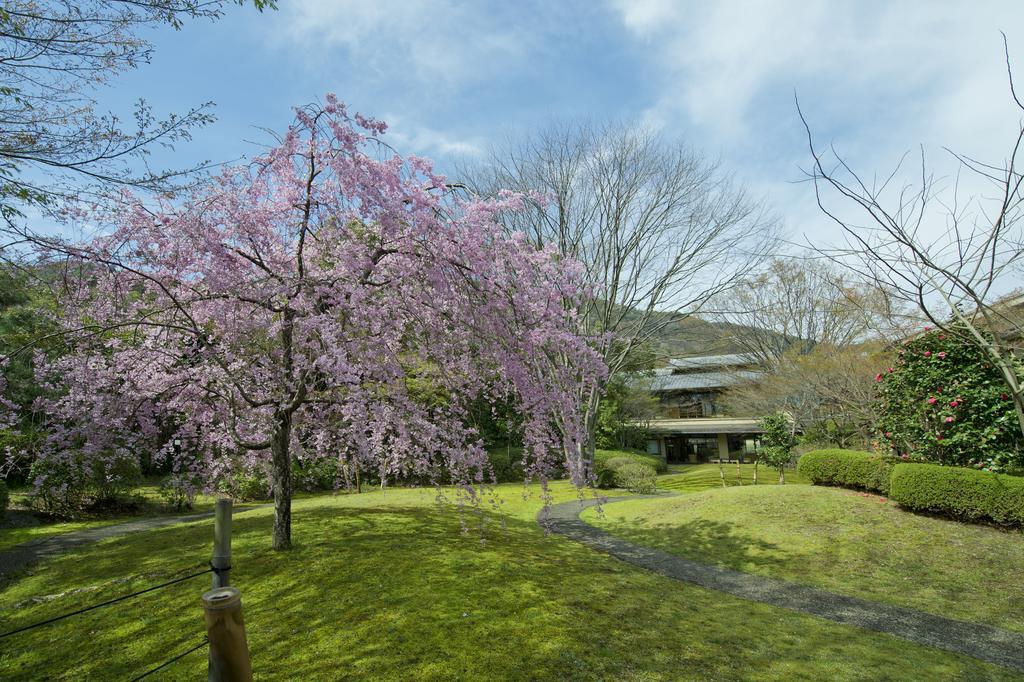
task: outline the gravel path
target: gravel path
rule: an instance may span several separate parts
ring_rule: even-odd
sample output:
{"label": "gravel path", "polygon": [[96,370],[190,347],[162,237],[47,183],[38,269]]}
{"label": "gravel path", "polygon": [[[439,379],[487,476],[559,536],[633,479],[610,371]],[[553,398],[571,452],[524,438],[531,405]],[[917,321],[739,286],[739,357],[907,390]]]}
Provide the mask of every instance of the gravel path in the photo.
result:
{"label": "gravel path", "polygon": [[[982,624],[960,621],[901,607],[836,594],[823,590],[698,562],[634,544],[618,538],[579,519],[582,510],[597,504],[596,499],[558,504],[538,514],[538,522],[552,531],[609,554],[621,560],[668,577],[743,598],[817,616],[836,622],[892,635],[913,642],[966,655],[1024,673],[1024,633],[1017,633]],[[604,505],[620,501],[665,496],[634,496],[605,500]]]}
{"label": "gravel path", "polygon": [[[22,571],[37,562],[57,556],[77,547],[113,537],[157,529],[169,526],[213,517],[214,511],[177,516],[153,517],[72,532],[22,543],[0,552],[0,578]],[[234,514],[273,505],[265,504],[234,509]]]}

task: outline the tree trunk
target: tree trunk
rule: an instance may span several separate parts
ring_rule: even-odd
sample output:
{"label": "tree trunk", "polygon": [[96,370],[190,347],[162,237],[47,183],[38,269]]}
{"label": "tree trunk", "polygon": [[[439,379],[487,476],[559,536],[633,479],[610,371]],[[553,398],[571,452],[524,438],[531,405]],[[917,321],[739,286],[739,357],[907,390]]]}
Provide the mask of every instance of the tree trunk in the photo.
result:
{"label": "tree trunk", "polygon": [[779,480],[779,484],[781,485],[785,484],[785,480],[784,471],[785,467],[784,466],[780,466],[779,471],[780,475]]}
{"label": "tree trunk", "polygon": [[291,415],[287,413],[278,413],[277,424],[273,435],[271,448],[272,456],[272,487],[275,513],[272,536],[272,547],[276,550],[291,549],[291,505],[292,489],[290,459],[290,438],[292,423]]}
{"label": "tree trunk", "polygon": [[582,448],[582,461],[585,480],[589,481],[594,474],[594,466],[596,446],[596,427],[601,395],[599,390],[595,387],[591,392],[587,402],[584,425],[585,429],[586,440]]}
{"label": "tree trunk", "polygon": [[753,474],[753,485],[757,485],[758,481],[758,469],[759,463],[756,459],[753,466],[755,466]]}

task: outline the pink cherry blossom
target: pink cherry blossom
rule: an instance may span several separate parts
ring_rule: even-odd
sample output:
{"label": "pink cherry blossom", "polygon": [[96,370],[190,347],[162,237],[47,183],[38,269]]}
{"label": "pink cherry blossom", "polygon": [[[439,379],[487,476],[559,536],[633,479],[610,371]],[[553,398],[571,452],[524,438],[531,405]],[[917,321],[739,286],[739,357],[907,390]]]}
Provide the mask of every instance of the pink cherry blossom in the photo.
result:
{"label": "pink cherry blossom", "polygon": [[50,426],[42,457],[64,462],[80,455],[98,463],[146,452],[212,487],[236,469],[268,471],[275,499],[274,547],[290,544],[291,460],[333,460],[342,479],[356,466],[385,478],[406,477],[454,484],[467,500],[476,500],[491,471],[471,412],[479,403],[513,405],[521,424],[525,476],[544,481],[556,471],[565,471],[577,486],[584,484],[582,400],[603,377],[606,369],[570,312],[594,292],[579,264],[502,227],[500,216],[525,209],[529,197],[505,191],[493,199],[463,198],[422,158],[397,156],[377,140],[387,127],[374,119],[348,114],[345,106],[329,95],[323,108],[301,108],[278,146],[244,166],[227,168],[213,182],[178,198],[143,199],[124,192],[111,205],[73,206],[68,215],[98,227],[99,237],[84,243],[48,240],[48,254],[73,263],[62,289],[60,318],[74,352],[58,360],[37,359],[37,377],[50,392],[36,405]]}

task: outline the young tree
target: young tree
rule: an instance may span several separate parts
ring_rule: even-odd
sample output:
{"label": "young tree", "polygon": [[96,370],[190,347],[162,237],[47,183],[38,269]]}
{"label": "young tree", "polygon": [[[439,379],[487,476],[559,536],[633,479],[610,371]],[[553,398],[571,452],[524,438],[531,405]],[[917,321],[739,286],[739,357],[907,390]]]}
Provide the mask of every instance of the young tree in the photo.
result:
{"label": "young tree", "polygon": [[606,449],[642,448],[646,446],[648,431],[648,422],[658,414],[658,400],[650,392],[648,382],[640,378],[629,380],[621,376],[607,382],[605,395],[601,403],[596,426],[596,447]]}
{"label": "young tree", "polygon": [[[169,145],[189,137],[193,129],[211,122],[210,102],[160,121],[155,119],[149,106],[140,100],[134,113],[135,129],[124,129],[117,116],[96,112],[95,92],[121,73],[149,61],[153,46],[144,36],[146,29],[165,24],[179,29],[187,18],[218,18],[229,4],[245,4],[245,0],[13,0],[0,7],[0,217],[9,221],[22,214],[25,206],[54,207],[70,187],[82,184],[123,185],[165,190],[197,168],[154,170],[131,162],[143,160],[153,145]],[[257,9],[274,8],[274,0],[252,0]]]}
{"label": "young tree", "polygon": [[332,95],[323,106],[302,108],[278,146],[248,166],[227,169],[212,187],[195,189],[185,201],[148,204],[127,193],[119,205],[84,211],[80,217],[111,228],[102,237],[80,245],[25,233],[46,255],[69,261],[61,322],[76,352],[39,368],[54,393],[40,405],[51,417],[50,457],[116,458],[134,446],[153,445],[169,420],[174,427],[159,451],[163,457],[180,457],[172,441],[187,440],[195,458],[184,463],[210,481],[239,459],[269,465],[275,509],[273,547],[282,550],[291,544],[291,460],[300,448],[305,458],[339,458],[387,476],[406,475],[455,482],[471,497],[487,473],[487,459],[477,434],[467,424],[467,411],[476,398],[514,401],[523,417],[524,470],[542,480],[557,465],[565,466],[576,485],[585,482],[577,451],[584,436],[580,398],[604,375],[600,358],[573,329],[571,313],[586,290],[582,269],[550,248],[536,248],[524,234],[507,235],[496,220],[501,213],[522,210],[523,198],[510,192],[488,201],[454,199],[427,160],[384,154],[378,141],[385,124],[347,111]]}
{"label": "young tree", "polygon": [[761,439],[761,448],[758,454],[759,460],[763,460],[767,465],[779,468],[779,484],[785,484],[784,472],[785,466],[791,461],[794,438],[792,421],[784,414],[779,412],[763,417],[759,425],[763,431]]}
{"label": "young tree", "polygon": [[[485,196],[505,187],[547,199],[532,203],[530,211],[504,216],[509,231],[523,231],[536,246],[550,246],[583,264],[587,278],[599,287],[579,305],[577,316],[580,332],[595,337],[595,347],[607,366],[609,380],[627,371],[636,350],[646,348],[662,329],[699,311],[710,298],[731,286],[753,267],[757,266],[774,246],[778,220],[711,161],[691,149],[640,128],[610,125],[599,127],[582,124],[551,128],[495,151],[487,165],[466,171],[471,187]],[[591,453],[604,386],[599,384],[583,397]]]}
{"label": "young tree", "polygon": [[850,446],[867,447],[877,431],[878,409],[874,377],[878,367],[892,365],[894,354],[879,342],[868,342],[842,348],[820,345],[806,353],[792,351],[782,356],[771,370],[755,381],[735,385],[726,391],[721,402],[723,411],[728,415],[756,417],[782,410],[792,419],[795,426],[810,440],[832,443],[844,448]]}
{"label": "young tree", "polygon": [[897,339],[911,328],[909,311],[885,291],[840,271],[829,263],[810,258],[790,257],[772,259],[764,270],[746,277],[712,302],[715,319],[730,324],[730,339],[769,368],[778,366],[786,355],[807,354],[819,346],[844,349],[870,339]]}
{"label": "young tree", "polygon": [[[1002,164],[990,164],[951,152],[962,174],[947,195],[941,195],[936,179],[928,172],[922,150],[918,181],[891,192],[890,185],[897,182],[900,166],[881,183],[870,184],[860,177],[833,149],[830,156],[819,150],[801,111],[813,160],[811,173],[820,210],[842,228],[847,240],[843,247],[820,248],[822,253],[877,283],[907,304],[917,306],[935,327],[976,347],[998,369],[1014,407],[1018,428],[1024,435],[1024,383],[1014,361],[1014,339],[1024,338],[1024,317],[1000,295],[1019,275],[1024,264],[1024,191],[1020,156],[1024,151],[1024,123],[1020,123]],[[990,192],[966,198],[958,196],[958,189],[968,176],[988,187]],[[859,225],[841,213],[832,198],[856,210],[867,225]],[[1019,116],[1024,107],[1014,88],[1007,47],[1006,60],[1012,99]]]}

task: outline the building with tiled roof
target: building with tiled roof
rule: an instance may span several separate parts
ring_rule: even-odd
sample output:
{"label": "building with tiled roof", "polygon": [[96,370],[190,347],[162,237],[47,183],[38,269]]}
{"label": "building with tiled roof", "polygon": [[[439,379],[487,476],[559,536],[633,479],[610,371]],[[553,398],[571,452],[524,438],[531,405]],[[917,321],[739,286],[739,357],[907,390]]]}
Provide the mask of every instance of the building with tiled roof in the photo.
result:
{"label": "building with tiled roof", "polygon": [[668,361],[668,366],[654,371],[647,381],[650,391],[659,399],[660,409],[659,417],[649,422],[648,452],[665,456],[668,463],[699,463],[718,460],[749,461],[755,458],[760,430],[757,419],[737,419],[720,417],[716,400],[724,390],[739,383],[757,380],[764,372],[757,357],[751,354],[728,354],[679,358]]}

